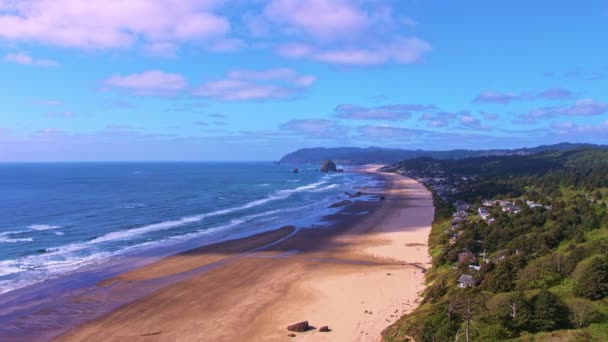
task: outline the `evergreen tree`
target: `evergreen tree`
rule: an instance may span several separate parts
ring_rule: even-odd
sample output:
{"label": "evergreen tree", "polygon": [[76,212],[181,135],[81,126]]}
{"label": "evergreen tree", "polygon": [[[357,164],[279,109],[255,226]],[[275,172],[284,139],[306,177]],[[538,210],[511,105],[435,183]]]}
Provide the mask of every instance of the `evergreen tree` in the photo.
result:
{"label": "evergreen tree", "polygon": [[533,306],[534,316],[532,320],[532,324],[535,331],[550,331],[565,327],[566,326],[565,317],[567,317],[567,310],[557,296],[545,289],[542,289],[533,299]]}

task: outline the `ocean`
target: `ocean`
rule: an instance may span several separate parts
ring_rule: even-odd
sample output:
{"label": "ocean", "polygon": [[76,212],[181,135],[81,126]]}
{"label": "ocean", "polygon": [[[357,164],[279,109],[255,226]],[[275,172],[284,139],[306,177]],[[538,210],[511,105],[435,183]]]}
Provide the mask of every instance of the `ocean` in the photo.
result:
{"label": "ocean", "polygon": [[[250,235],[288,225],[322,228],[322,217],[340,210],[327,208],[330,204],[345,197],[344,193],[368,186],[374,186],[375,180],[370,176],[352,172],[325,174],[316,171],[317,165],[284,166],[268,162],[197,162],[151,163],[42,163],[0,164],[0,294],[67,275],[112,263],[118,263],[137,253],[150,253],[173,246],[172,253],[191,246],[183,242],[194,241],[199,245]],[[294,166],[302,170],[298,175],[291,172]]]}

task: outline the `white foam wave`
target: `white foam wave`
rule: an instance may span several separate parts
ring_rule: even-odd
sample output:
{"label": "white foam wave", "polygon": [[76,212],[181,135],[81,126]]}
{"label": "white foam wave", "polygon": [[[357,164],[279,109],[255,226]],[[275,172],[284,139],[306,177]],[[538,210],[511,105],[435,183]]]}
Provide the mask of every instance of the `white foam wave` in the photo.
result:
{"label": "white foam wave", "polygon": [[34,240],[31,238],[16,238],[0,237],[0,243],[11,243],[26,242],[30,242]]}
{"label": "white foam wave", "polygon": [[61,226],[45,224],[35,224],[27,227],[28,228],[30,229],[39,231],[56,229],[61,228],[62,228]]}
{"label": "white foam wave", "polygon": [[134,209],[141,208],[146,206],[146,204],[142,203],[127,203],[129,204],[125,204],[118,207],[121,209]]}
{"label": "white foam wave", "polygon": [[321,192],[333,189],[338,187],[338,184],[334,184],[324,187],[313,190],[310,191],[312,192]]}
{"label": "white foam wave", "polygon": [[19,238],[11,237],[11,235],[14,235],[26,232],[28,231],[8,231],[10,232],[6,232],[0,233],[0,243],[11,243],[26,242],[30,242],[34,240],[31,238]]}
{"label": "white foam wave", "polygon": [[173,228],[200,221],[202,218],[194,216],[195,217],[185,217],[178,220],[168,221],[127,230],[113,232],[97,238],[89,242],[89,243],[93,244],[110,241],[121,240],[123,239],[141,235],[151,232],[161,230],[165,230]]}

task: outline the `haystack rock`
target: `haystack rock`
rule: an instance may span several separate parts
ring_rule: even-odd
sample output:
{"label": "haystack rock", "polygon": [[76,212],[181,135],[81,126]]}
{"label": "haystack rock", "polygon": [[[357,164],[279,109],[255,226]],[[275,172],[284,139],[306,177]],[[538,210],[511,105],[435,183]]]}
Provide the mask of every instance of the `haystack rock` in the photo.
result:
{"label": "haystack rock", "polygon": [[320,171],[327,173],[328,172],[337,172],[337,168],[334,162],[330,160],[326,160],[322,165]]}
{"label": "haystack rock", "polygon": [[287,327],[288,332],[289,331],[296,332],[305,332],[309,329],[309,325],[308,321],[304,321],[302,322],[296,323]]}

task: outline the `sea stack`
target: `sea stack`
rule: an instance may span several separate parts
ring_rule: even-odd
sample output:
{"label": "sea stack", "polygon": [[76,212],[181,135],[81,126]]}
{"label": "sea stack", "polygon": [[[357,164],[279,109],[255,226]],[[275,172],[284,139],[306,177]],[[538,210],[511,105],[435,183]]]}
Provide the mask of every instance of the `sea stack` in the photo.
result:
{"label": "sea stack", "polygon": [[330,172],[337,172],[337,168],[334,162],[330,160],[326,160],[322,165],[320,171],[323,172],[327,173]]}

